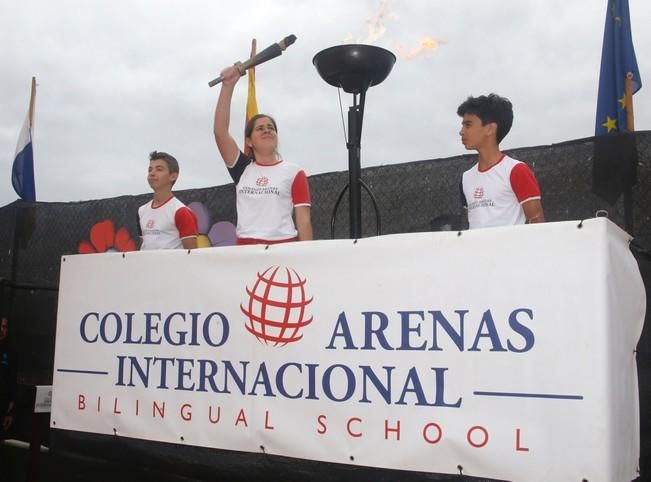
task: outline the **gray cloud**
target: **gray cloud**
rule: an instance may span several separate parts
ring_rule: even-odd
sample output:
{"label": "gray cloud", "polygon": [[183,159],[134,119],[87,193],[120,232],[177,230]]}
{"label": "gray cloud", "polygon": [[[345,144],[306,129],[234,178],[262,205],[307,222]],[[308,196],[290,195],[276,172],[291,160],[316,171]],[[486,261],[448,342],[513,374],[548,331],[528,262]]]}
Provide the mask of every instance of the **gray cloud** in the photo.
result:
{"label": "gray cloud", "polygon": [[[259,108],[278,117],[282,156],[305,167],[310,174],[347,169],[347,160],[337,90],[319,79],[311,59],[319,50],[342,43],[346,37],[366,38],[368,21],[377,14],[381,1],[191,1],[32,1],[4,0],[0,24],[5,40],[0,46],[4,67],[0,90],[0,206],[16,199],[10,183],[11,164],[19,131],[27,109],[30,77],[36,74],[39,84],[36,106],[35,157],[38,199],[46,201],[72,201],[146,192],[147,153],[156,148],[174,153],[182,163],[178,189],[224,184],[230,181],[212,140],[212,115],[219,88],[208,89],[207,82],[224,67],[247,56],[253,35],[261,49],[293,32],[299,39],[283,56],[257,68]],[[410,60],[399,58],[388,80],[368,91],[362,142],[363,166],[450,156],[464,152],[458,138],[457,106],[466,96],[494,91],[512,98],[517,119],[503,146],[516,147],[551,143],[593,135],[605,2],[548,0],[422,1],[395,0],[386,4],[385,35],[375,43],[397,54],[401,47],[416,47],[424,36],[442,39],[447,44]],[[651,48],[651,35],[642,22],[651,17],[651,4],[644,0],[630,0],[634,39],[643,80],[651,78],[651,67],[644,64]],[[651,127],[651,92],[647,86],[635,95],[636,125],[639,130]],[[241,82],[233,100],[232,130],[236,138],[243,129],[246,82]],[[342,92],[344,116],[353,97]]]}

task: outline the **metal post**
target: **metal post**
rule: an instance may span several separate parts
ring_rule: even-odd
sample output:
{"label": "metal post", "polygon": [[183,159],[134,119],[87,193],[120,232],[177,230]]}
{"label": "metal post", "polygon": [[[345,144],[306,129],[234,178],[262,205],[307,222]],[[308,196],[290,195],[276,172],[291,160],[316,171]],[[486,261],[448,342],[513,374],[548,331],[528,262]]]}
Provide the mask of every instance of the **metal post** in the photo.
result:
{"label": "metal post", "polygon": [[349,108],[348,116],[349,132],[348,150],[349,174],[349,201],[350,223],[350,238],[357,239],[361,238],[361,189],[360,180],[361,174],[360,145],[359,126],[358,122],[359,116],[359,105],[354,105]]}
{"label": "metal post", "polygon": [[366,89],[363,89],[360,94],[360,100],[357,104],[357,93],[353,97],[353,106],[349,107],[348,118],[348,130],[349,136],[347,145],[349,157],[349,199],[350,221],[350,237],[353,239],[359,239],[362,235],[361,183],[361,137],[364,109]]}

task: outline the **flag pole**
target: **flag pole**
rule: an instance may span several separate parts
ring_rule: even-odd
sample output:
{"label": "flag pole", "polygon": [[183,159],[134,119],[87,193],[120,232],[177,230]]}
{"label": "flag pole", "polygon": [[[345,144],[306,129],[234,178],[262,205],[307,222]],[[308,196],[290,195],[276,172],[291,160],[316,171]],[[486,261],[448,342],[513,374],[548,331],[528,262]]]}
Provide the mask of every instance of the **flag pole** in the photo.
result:
{"label": "flag pole", "polygon": [[[633,72],[627,72],[625,79],[625,103],[627,126],[627,132],[635,132],[634,123],[633,92]],[[626,231],[632,235],[633,235],[634,226],[633,207],[633,191],[632,186],[628,186],[624,191],[624,222]]]}
{"label": "flag pole", "polygon": [[31,133],[31,129],[33,125],[33,118],[35,102],[36,88],[36,79],[33,75],[31,83],[31,91],[29,107],[29,119],[30,135]]}
{"label": "flag pole", "polygon": [[635,131],[634,124],[633,92],[633,72],[627,72],[625,80],[625,104],[627,123],[627,130],[631,132]]}
{"label": "flag pole", "polygon": [[[257,42],[255,38],[252,39],[251,47],[250,58],[252,58],[256,55],[257,51]],[[254,69],[252,66],[252,68],[248,70],[252,70]]]}
{"label": "flag pole", "polygon": [[[248,71],[247,93],[247,97],[245,111],[245,126],[252,117],[258,114],[258,110],[255,89],[255,67],[251,67]],[[250,58],[253,58],[257,52],[257,42],[255,38],[253,38],[251,44]],[[244,141],[243,153],[248,156],[252,154],[252,150],[246,143],[246,138]]]}

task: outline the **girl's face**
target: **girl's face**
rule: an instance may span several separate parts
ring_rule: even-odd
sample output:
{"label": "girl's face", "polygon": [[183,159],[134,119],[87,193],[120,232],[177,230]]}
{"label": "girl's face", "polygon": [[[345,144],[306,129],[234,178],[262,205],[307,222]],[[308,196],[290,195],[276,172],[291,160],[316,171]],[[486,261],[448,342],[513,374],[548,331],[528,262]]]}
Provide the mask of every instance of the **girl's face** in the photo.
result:
{"label": "girl's face", "polygon": [[269,117],[261,117],[255,121],[251,135],[246,141],[255,152],[262,154],[268,154],[276,152],[278,142],[276,130],[273,123]]}

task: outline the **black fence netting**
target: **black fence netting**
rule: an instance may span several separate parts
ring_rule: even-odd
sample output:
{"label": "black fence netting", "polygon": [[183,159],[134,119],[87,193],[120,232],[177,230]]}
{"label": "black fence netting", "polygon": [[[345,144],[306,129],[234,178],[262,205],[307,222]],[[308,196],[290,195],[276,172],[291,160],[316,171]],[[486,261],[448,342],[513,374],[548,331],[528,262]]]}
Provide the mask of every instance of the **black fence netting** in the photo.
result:
{"label": "black fence netting", "polygon": [[[137,236],[137,208],[151,197],[144,195],[71,203],[14,203],[0,209],[0,221],[3,227],[0,234],[0,276],[18,283],[57,287],[60,256],[76,253],[81,241],[90,241],[90,230],[97,223],[110,218],[116,228],[125,227],[134,240]],[[362,190],[362,232],[364,236],[377,235],[380,220],[382,234],[437,230],[445,226],[452,229],[464,228],[466,221],[459,194],[459,176],[477,160],[475,155],[465,155],[445,159],[427,160],[362,169],[362,177],[377,202],[377,214],[371,198],[366,190]],[[526,162],[535,170],[543,193],[543,202],[547,221],[593,218],[599,211],[624,228],[626,211],[623,195],[612,205],[592,192],[594,151],[594,137],[553,145],[509,150],[511,156]],[[651,246],[651,132],[636,132],[637,152],[637,182],[632,189],[631,213],[634,233],[641,245]],[[317,239],[331,238],[331,220],[336,201],[349,180],[347,171],[314,175],[310,179],[314,233]],[[201,202],[208,210],[211,224],[221,221],[236,222],[234,188],[232,184],[218,187],[181,191],[176,194],[184,203]],[[346,192],[338,208],[334,233],[335,238],[349,237],[348,197]],[[14,258],[10,254],[15,243]]]}
{"label": "black fence netting", "polygon": [[[150,199],[151,195],[144,194],[108,199],[69,203],[33,203],[15,202],[0,209],[0,311],[11,319],[12,340],[21,355],[19,375],[23,384],[50,384],[52,379],[57,292],[61,256],[78,253],[81,244],[92,250],[121,249],[115,233],[123,227],[133,241],[137,240],[137,208]],[[512,157],[527,162],[535,171],[543,193],[543,204],[547,221],[564,221],[604,215],[633,234],[638,257],[648,260],[651,241],[651,130],[622,136],[625,144],[601,145],[600,138],[586,138],[553,145],[513,149],[508,152]],[[362,169],[362,179],[372,194],[362,190],[362,236],[385,234],[451,229],[465,229],[467,225],[459,194],[460,174],[476,162],[476,155],[463,155],[450,158],[419,161]],[[311,176],[312,216],[315,239],[330,239],[334,206],[348,181],[348,172],[334,172]],[[219,221],[236,222],[234,186],[230,185],[176,192],[183,203],[202,203],[207,218],[200,227],[205,235]],[[642,461],[651,456],[649,386],[642,382]],[[60,469],[66,471],[65,462],[83,458],[89,466],[89,473],[97,466],[92,457],[110,464],[110,458],[102,453],[75,455],[73,447],[81,439],[62,435],[62,446],[71,448]],[[336,239],[349,237],[348,195],[344,194],[338,207],[334,232]],[[641,381],[648,377],[651,342],[647,327],[639,344],[638,362]],[[616,196],[629,182],[636,181],[628,195]],[[300,476],[290,470],[283,472],[286,480],[300,480]],[[155,459],[155,451],[140,447],[150,459]],[[315,478],[310,465],[304,465],[305,475]],[[96,230],[97,225],[108,222],[110,229]],[[384,480],[376,471],[369,479]],[[595,184],[599,187],[600,196],[593,193]],[[284,462],[275,462],[275,468],[284,467]],[[650,274],[646,268],[647,293]],[[141,480],[150,480],[141,473]],[[284,480],[272,477],[264,480]]]}
{"label": "black fence netting", "polygon": [[10,279],[12,276],[13,247],[14,241],[16,205],[12,204],[0,209],[0,279]]}

